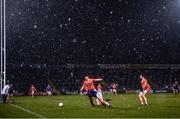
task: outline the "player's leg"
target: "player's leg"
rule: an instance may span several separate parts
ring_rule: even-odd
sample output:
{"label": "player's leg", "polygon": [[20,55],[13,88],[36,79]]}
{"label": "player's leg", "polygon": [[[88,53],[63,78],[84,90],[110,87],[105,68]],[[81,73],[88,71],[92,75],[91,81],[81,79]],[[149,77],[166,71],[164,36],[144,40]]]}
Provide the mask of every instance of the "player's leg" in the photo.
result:
{"label": "player's leg", "polygon": [[32,91],[31,93],[32,95],[32,99],[34,96],[34,91]]}
{"label": "player's leg", "polygon": [[117,90],[115,88],[115,95],[117,95]]}
{"label": "player's leg", "polygon": [[139,94],[139,99],[141,104],[144,105],[143,98],[142,99],[143,93],[141,90]]}
{"label": "player's leg", "polygon": [[89,97],[91,105],[94,106],[95,106],[93,102],[93,101],[92,97]]}
{"label": "player's leg", "polygon": [[87,94],[88,97],[90,101],[90,104],[93,106],[95,106],[93,102],[92,95],[92,91],[88,91]]}
{"label": "player's leg", "polygon": [[13,103],[13,99],[14,95],[12,94],[11,93],[9,99],[11,103]]}
{"label": "player's leg", "polygon": [[178,94],[178,89],[176,87],[175,92],[176,97]]}
{"label": "player's leg", "polygon": [[109,106],[111,106],[109,103],[104,100],[101,92],[97,92],[96,95],[97,99],[104,105]]}
{"label": "player's leg", "polygon": [[145,90],[144,89],[143,94],[142,96],[145,102],[145,105],[148,105],[147,96],[146,98],[147,90]]}
{"label": "player's leg", "polygon": [[112,93],[113,91],[113,95],[115,95],[115,90],[113,88]]}
{"label": "player's leg", "polygon": [[99,99],[96,99],[96,103],[99,107],[101,105],[101,101],[100,103]]}
{"label": "player's leg", "polygon": [[3,93],[2,97],[3,103],[6,103],[5,96]]}
{"label": "player's leg", "polygon": [[10,94],[8,94],[7,97],[6,101],[7,101],[8,104],[10,101]]}

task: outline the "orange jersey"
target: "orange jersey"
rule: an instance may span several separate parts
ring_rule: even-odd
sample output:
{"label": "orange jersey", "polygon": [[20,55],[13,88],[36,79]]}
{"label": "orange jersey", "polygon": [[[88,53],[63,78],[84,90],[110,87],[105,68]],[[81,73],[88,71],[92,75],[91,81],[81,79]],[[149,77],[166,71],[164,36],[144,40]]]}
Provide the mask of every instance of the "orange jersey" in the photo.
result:
{"label": "orange jersey", "polygon": [[88,81],[84,81],[83,86],[83,90],[88,91],[87,84],[86,86],[87,82]]}
{"label": "orange jersey", "polygon": [[142,89],[148,88],[147,87],[147,81],[144,77],[141,81],[141,83]]}
{"label": "orange jersey", "polygon": [[147,83],[147,89],[145,90],[150,91],[151,90],[151,86]]}
{"label": "orange jersey", "polygon": [[85,80],[83,84],[83,87],[86,87],[88,91],[89,90],[96,90],[94,84],[94,79],[87,79],[89,80]]}
{"label": "orange jersey", "polygon": [[97,89],[98,91],[102,91],[102,85],[100,84],[98,84]]}

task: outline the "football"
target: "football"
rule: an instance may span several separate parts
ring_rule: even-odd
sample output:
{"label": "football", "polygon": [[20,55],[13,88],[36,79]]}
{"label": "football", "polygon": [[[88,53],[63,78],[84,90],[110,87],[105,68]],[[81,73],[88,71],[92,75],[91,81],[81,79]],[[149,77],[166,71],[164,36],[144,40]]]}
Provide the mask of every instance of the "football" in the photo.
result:
{"label": "football", "polygon": [[58,106],[61,107],[63,106],[63,103],[59,103]]}

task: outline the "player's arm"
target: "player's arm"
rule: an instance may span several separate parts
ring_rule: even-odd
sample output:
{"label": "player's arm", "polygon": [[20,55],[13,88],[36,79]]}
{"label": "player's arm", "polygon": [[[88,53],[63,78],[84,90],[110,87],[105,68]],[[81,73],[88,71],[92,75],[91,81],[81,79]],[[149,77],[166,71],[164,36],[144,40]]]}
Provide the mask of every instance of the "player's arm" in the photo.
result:
{"label": "player's arm", "polygon": [[84,89],[85,85],[84,82],[80,90],[81,91]]}
{"label": "player's arm", "polygon": [[99,79],[93,79],[93,81],[102,81],[104,79],[101,78],[97,78]]}

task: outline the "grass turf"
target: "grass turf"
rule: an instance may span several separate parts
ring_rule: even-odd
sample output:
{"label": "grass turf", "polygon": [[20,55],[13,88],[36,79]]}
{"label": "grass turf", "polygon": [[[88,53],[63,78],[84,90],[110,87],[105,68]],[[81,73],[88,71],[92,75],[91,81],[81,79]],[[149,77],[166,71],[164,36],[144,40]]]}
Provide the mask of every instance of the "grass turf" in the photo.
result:
{"label": "grass turf", "polygon": [[[175,97],[173,94],[150,94],[147,96],[149,100],[149,106],[141,106],[138,99],[137,95],[133,94],[125,94],[121,95],[111,95],[110,97],[112,100],[112,107],[104,107],[100,106],[98,107],[94,107],[90,106],[89,101],[85,96],[76,95],[58,96],[50,96],[52,97],[44,96],[41,97],[39,96],[33,98],[29,97],[15,97],[15,101],[14,105],[24,108],[35,113],[43,116],[44,117],[51,118],[55,117],[60,118],[82,118],[80,117],[87,118],[102,118],[100,117],[109,118],[118,118],[135,117],[139,118],[141,117],[145,118],[146,117],[150,118],[157,117],[155,118],[166,117],[170,118],[173,117],[180,117],[180,96]],[[12,118],[19,118],[23,117],[26,118],[35,117],[37,118],[38,116],[22,110],[17,108],[10,104],[2,104],[1,102],[0,107],[0,118],[5,118],[3,117]],[[63,102],[65,106],[61,107],[58,107],[58,102]]]}

